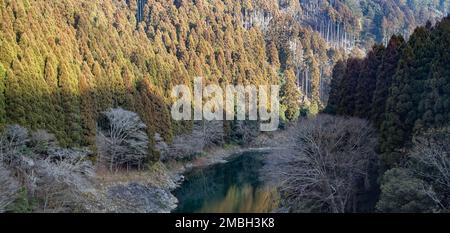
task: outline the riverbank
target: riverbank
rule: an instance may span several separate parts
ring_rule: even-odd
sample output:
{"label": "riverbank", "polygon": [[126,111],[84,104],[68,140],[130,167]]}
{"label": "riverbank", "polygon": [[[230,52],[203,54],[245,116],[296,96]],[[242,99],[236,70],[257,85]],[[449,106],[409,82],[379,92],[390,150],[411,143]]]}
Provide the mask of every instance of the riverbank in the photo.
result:
{"label": "riverbank", "polygon": [[89,190],[86,194],[86,200],[82,204],[84,210],[89,212],[144,213],[168,213],[177,207],[178,201],[172,193],[172,191],[179,187],[184,179],[183,173],[195,168],[211,166],[218,163],[225,163],[227,158],[235,154],[241,153],[247,149],[239,146],[229,146],[212,148],[204,152],[202,156],[197,157],[193,160],[187,162],[173,161],[165,163],[160,162],[156,163],[144,171],[121,171],[114,173],[99,170],[96,174],[94,189]]}
{"label": "riverbank", "polygon": [[131,212],[142,213],[169,213],[177,207],[178,199],[171,193],[182,184],[184,180],[184,174],[192,169],[212,166],[219,163],[226,163],[229,157],[238,154],[254,151],[259,152],[266,151],[270,151],[283,144],[276,143],[276,141],[286,141],[282,134],[278,133],[262,134],[255,138],[248,146],[228,145],[208,149],[191,161],[181,161],[159,162],[154,164],[144,171],[120,171],[116,173],[112,173],[105,171],[97,171],[95,181],[95,189],[91,190],[87,196],[89,200],[85,202],[82,208],[89,212],[123,212],[127,213]]}

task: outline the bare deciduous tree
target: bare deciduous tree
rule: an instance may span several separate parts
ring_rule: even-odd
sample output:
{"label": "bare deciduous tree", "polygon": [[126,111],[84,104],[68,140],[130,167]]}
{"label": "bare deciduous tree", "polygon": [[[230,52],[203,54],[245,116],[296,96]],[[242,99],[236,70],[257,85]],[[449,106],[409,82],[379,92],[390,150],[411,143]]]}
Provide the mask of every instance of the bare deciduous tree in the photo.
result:
{"label": "bare deciduous tree", "polygon": [[155,145],[155,150],[159,152],[160,154],[160,159],[163,161],[167,159],[169,150],[169,146],[165,143],[164,139],[162,138],[160,134],[156,133],[155,133],[154,137]]}
{"label": "bare deciduous tree", "polygon": [[278,183],[280,191],[295,211],[302,211],[303,206],[320,211],[340,213],[353,211],[352,201],[356,192],[358,183],[366,183],[370,164],[376,159],[374,149],[375,141],[374,132],[367,122],[359,119],[348,119],[323,115],[316,118],[300,121],[297,126],[290,130],[291,143],[292,147],[283,153],[278,153],[269,158],[268,170],[271,174],[272,179]]}
{"label": "bare deciduous tree", "polygon": [[254,138],[260,133],[258,123],[257,121],[237,121],[234,126],[233,130],[233,134],[238,137],[241,144],[247,144],[251,143]]}
{"label": "bare deciduous tree", "polygon": [[0,137],[0,158],[6,165],[11,166],[17,156],[21,154],[24,148],[26,148],[26,144],[29,140],[28,135],[28,130],[25,128],[18,125],[7,125],[4,130]]}
{"label": "bare deciduous tree", "polygon": [[203,138],[195,137],[191,134],[187,134],[183,135],[177,135],[169,146],[168,155],[169,155],[167,159],[182,159],[182,158],[191,156],[202,152],[203,148]]}
{"label": "bare deciduous tree", "polygon": [[17,193],[19,189],[19,183],[14,179],[16,178],[12,177],[10,173],[4,165],[0,162],[0,213],[2,213],[6,210],[4,209],[15,200]]}
{"label": "bare deciduous tree", "polygon": [[37,195],[43,198],[43,212],[61,212],[66,210],[64,208],[75,205],[82,201],[83,196],[82,194],[88,191],[91,187],[91,179],[94,175],[94,170],[90,161],[86,159],[88,151],[84,150],[61,149],[51,150],[49,157],[37,161],[35,170],[37,179]]}
{"label": "bare deciduous tree", "polygon": [[173,159],[180,159],[184,157],[188,157],[203,152],[207,148],[215,145],[219,145],[223,143],[224,132],[223,121],[199,121],[194,123],[194,126],[192,132],[188,134],[176,136],[173,141],[168,150],[168,155]]}
{"label": "bare deciduous tree", "polygon": [[441,209],[445,210],[450,207],[448,201],[444,199],[442,194],[450,193],[450,128],[443,128],[445,129],[433,130],[415,138],[413,150],[410,154],[411,161],[408,167],[410,167],[415,175],[422,179],[430,185],[423,187],[423,190],[431,200],[433,200]]}
{"label": "bare deciduous tree", "polygon": [[30,133],[30,147],[32,147],[34,152],[39,153],[45,153],[49,150],[53,148],[57,148],[58,147],[58,143],[56,138],[55,135],[50,133],[45,130],[38,130]]}
{"label": "bare deciduous tree", "polygon": [[208,121],[204,120],[204,121],[197,122],[197,123],[194,127],[194,135],[202,140],[203,149],[212,146],[216,145],[220,145],[223,141],[224,134],[223,123],[222,121]]}
{"label": "bare deciduous tree", "polygon": [[97,135],[97,145],[100,155],[104,162],[108,163],[110,171],[112,171],[122,165],[131,166],[136,166],[140,168],[144,160],[148,154],[148,147],[149,141],[146,132],[146,126],[137,114],[133,112],[127,111],[121,108],[111,109],[108,111],[103,113],[104,118],[100,121],[99,128]]}
{"label": "bare deciduous tree", "polygon": [[0,212],[4,211],[4,208],[14,200],[18,189],[22,187],[26,188],[28,195],[39,200],[44,200],[44,202],[39,204],[38,208],[41,207],[44,212],[52,211],[57,212],[68,210],[73,210],[74,205],[81,203],[84,199],[82,194],[87,192],[91,187],[91,179],[94,173],[92,164],[87,158],[90,152],[84,149],[63,149],[57,146],[57,141],[55,136],[43,130],[38,130],[29,134],[25,128],[17,125],[8,125],[0,136],[0,204]]}

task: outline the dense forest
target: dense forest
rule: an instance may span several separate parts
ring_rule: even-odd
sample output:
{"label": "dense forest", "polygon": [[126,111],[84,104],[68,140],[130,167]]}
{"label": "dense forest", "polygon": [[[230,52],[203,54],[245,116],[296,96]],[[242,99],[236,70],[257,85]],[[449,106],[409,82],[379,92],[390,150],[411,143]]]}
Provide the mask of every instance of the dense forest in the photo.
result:
{"label": "dense forest", "polygon": [[[449,18],[447,17],[434,26],[430,24],[417,28],[407,42],[400,36],[393,36],[386,48],[382,45],[375,45],[365,58],[352,58],[344,62],[338,62],[334,69],[331,96],[327,107],[324,111],[334,114],[369,119],[376,127],[380,133],[380,152],[392,155],[392,153],[400,152],[402,148],[409,147],[414,136],[425,132],[433,128],[440,128],[446,126],[450,117],[449,63],[449,50],[447,46],[449,39]],[[398,162],[391,158],[391,161],[385,161],[389,167],[394,165]]]}
{"label": "dense forest", "polygon": [[381,182],[381,198],[377,208],[383,211],[448,211],[448,178],[449,150],[450,88],[450,50],[448,46],[450,42],[450,15],[435,25],[429,23],[425,26],[417,28],[407,41],[401,36],[392,36],[386,48],[382,45],[375,45],[365,58],[351,58],[344,62],[338,62],[334,69],[330,100],[325,112],[342,116],[364,118],[371,122],[378,132],[378,142],[377,151],[381,156],[381,173],[385,172]]}
{"label": "dense forest", "polygon": [[[96,119],[99,113],[107,108],[120,106],[139,113],[148,127],[150,138],[156,133],[161,134],[166,141],[171,142],[173,136],[189,126],[180,126],[170,120],[167,109],[171,102],[169,90],[176,84],[190,84],[194,76],[206,76],[209,82],[224,83],[277,84],[284,81],[284,71],[294,72],[296,82],[301,88],[304,99],[302,106],[316,113],[326,102],[332,68],[335,62],[344,58],[352,46],[366,47],[369,43],[365,36],[379,42],[393,33],[407,34],[417,25],[440,16],[435,9],[449,9],[448,2],[396,1],[369,1],[358,4],[354,1],[279,1],[277,5],[269,1],[175,1],[109,1],[103,2],[71,1],[48,2],[36,1],[1,1],[2,20],[1,27],[1,69],[3,88],[1,102],[0,121],[4,124],[16,123],[33,129],[47,129],[56,135],[62,145],[92,145],[94,140]],[[384,33],[374,30],[384,27],[392,30],[400,28],[390,33]],[[381,22],[386,26],[361,24],[365,22]]]}
{"label": "dense forest", "polygon": [[[366,172],[385,174],[381,179],[382,187],[381,197],[392,198],[389,192],[401,177],[432,185],[428,179],[411,175],[412,166],[408,155],[419,151],[433,133],[445,135],[450,116],[449,83],[449,18],[444,18],[450,11],[449,0],[276,0],[122,0],[88,1],[0,0],[0,198],[0,212],[55,211],[119,211],[108,206],[88,207],[92,202],[112,204],[101,195],[86,194],[96,189],[94,181],[100,170],[112,173],[154,170],[166,174],[166,165],[173,161],[186,162],[212,148],[233,145],[245,146],[261,134],[253,121],[208,122],[204,121],[174,121],[170,115],[170,108],[176,99],[170,94],[174,86],[182,84],[192,87],[195,77],[203,77],[206,84],[281,85],[281,128],[286,129],[322,112],[345,117],[363,118],[368,121],[352,120],[347,124],[375,128],[377,139],[368,128],[365,142],[378,144],[372,153],[356,158],[374,160],[377,154],[383,157],[379,172],[372,166]],[[359,208],[347,206],[314,206],[308,210],[341,212],[374,210],[369,207]],[[438,208],[447,209],[445,189],[435,184],[436,194],[431,201],[439,200]],[[304,211],[304,204],[293,204],[304,196],[298,195],[292,199],[286,198],[293,211]],[[398,210],[384,199],[377,206],[381,211]],[[338,121],[323,117],[310,124],[319,124]],[[362,175],[351,185],[361,186]],[[377,189],[371,188],[369,198],[377,195]],[[350,134],[363,133],[349,126]],[[443,151],[448,143],[433,139],[432,143],[443,143]],[[303,132],[317,133],[309,128]],[[284,134],[293,134],[288,129]]]}

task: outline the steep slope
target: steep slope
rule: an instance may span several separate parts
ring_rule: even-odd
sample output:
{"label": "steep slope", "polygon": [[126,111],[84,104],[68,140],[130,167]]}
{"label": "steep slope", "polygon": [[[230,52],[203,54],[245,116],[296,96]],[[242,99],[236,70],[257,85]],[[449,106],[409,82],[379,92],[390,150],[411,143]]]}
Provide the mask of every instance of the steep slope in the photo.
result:
{"label": "steep slope", "polygon": [[[353,65],[355,59],[347,59],[346,70],[336,67],[334,77],[340,77],[338,83],[334,83],[332,93],[333,100],[328,103],[327,111],[338,115],[355,116],[370,119],[378,129],[380,136],[380,151],[385,153],[385,163],[389,166],[395,165],[399,160],[399,156],[404,154],[405,148],[409,148],[413,141],[413,137],[435,128],[444,128],[449,125],[450,113],[450,74],[449,58],[450,14],[434,26],[418,27],[406,43],[401,37],[393,36],[386,50],[380,50],[380,46],[374,46],[374,48],[365,59],[366,64],[371,64],[366,67]],[[364,75],[368,72],[363,69],[371,68],[377,75]],[[365,108],[356,108],[359,106],[369,106],[370,111],[364,111]]]}
{"label": "steep slope", "polygon": [[278,83],[277,76],[267,61],[263,36],[258,30],[244,30],[240,24],[235,24],[231,16],[233,11],[240,12],[233,4],[214,6],[215,11],[203,7],[213,8],[212,4],[198,5],[190,4],[185,7],[176,8],[175,4],[147,3],[153,8],[144,12],[152,18],[152,24],[141,24],[136,28],[136,1],[55,1],[27,0],[19,1],[1,0],[0,55],[2,89],[0,118],[2,123],[17,123],[33,129],[43,128],[51,130],[64,145],[93,145],[97,114],[110,107],[121,106],[140,113],[148,127],[149,135],[159,132],[169,142],[173,133],[181,129],[172,123],[169,114],[171,85],[190,83],[194,76],[207,76],[209,82],[229,83],[238,82],[257,84]]}
{"label": "steep slope", "polygon": [[450,9],[450,1],[446,0],[436,1],[389,1],[383,0],[367,1],[345,0],[322,0],[318,1],[304,0],[281,0],[277,1],[257,0],[242,1],[242,12],[243,24],[245,28],[259,27],[264,33],[268,47],[275,43],[279,54],[282,70],[292,68],[296,71],[297,83],[306,98],[312,101],[319,95],[322,103],[327,102],[332,68],[338,59],[345,59],[347,55],[356,56],[362,56],[371,48],[374,43],[383,43],[386,47],[392,35],[399,34],[407,39],[417,26],[425,25],[428,21],[433,24],[448,13]]}
{"label": "steep slope", "polygon": [[[45,128],[56,134],[63,145],[93,145],[96,126],[96,119],[99,113],[111,107],[121,106],[132,111],[138,112],[147,125],[150,139],[156,133],[161,134],[165,141],[170,142],[174,134],[190,129],[190,123],[182,125],[171,120],[168,109],[172,101],[170,94],[171,87],[178,84],[190,84],[195,76],[205,76],[208,81],[224,85],[228,83],[298,85],[301,91],[303,109],[308,107],[312,113],[317,112],[327,100],[332,68],[336,61],[344,59],[348,54],[361,54],[371,40],[382,41],[392,33],[408,33],[413,26],[442,13],[435,9],[446,11],[449,5],[447,0],[425,2],[421,4],[417,1],[351,1],[347,0],[297,1],[282,0],[278,1],[260,0],[224,1],[188,0],[128,0],[86,1],[1,0],[0,49],[0,124],[17,123],[32,129]],[[293,70],[297,82],[286,82],[284,70]]]}

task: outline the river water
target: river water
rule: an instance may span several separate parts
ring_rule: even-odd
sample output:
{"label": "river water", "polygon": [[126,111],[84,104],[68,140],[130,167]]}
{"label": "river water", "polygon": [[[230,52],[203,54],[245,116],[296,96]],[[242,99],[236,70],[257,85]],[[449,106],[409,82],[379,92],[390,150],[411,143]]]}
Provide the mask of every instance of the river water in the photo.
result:
{"label": "river water", "polygon": [[238,154],[230,157],[227,163],[216,164],[205,168],[197,168],[185,174],[185,180],[181,187],[175,190],[174,194],[179,201],[179,206],[173,211],[177,213],[263,213],[270,212],[276,208],[278,198],[275,190],[265,185],[259,178],[261,169],[263,165],[263,154],[260,152],[245,152],[247,153]]}

